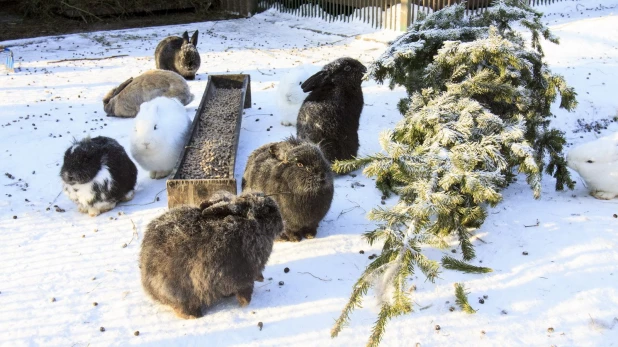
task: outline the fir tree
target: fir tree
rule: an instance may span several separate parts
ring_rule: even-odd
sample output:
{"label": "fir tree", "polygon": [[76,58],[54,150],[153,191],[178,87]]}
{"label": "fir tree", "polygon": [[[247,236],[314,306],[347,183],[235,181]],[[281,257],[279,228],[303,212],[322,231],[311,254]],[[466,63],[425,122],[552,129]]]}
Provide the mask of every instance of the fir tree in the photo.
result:
{"label": "fir tree", "polygon": [[[399,202],[390,209],[376,208],[370,212],[369,218],[380,222],[377,229],[365,235],[369,242],[384,242],[382,254],[369,265],[353,288],[351,298],[330,333],[335,338],[372,287],[382,306],[368,344],[373,347],[380,343],[388,319],[412,311],[410,293],[406,290],[416,267],[432,282],[439,274],[439,263],[423,256],[420,245],[446,247],[446,238],[454,236],[458,239],[464,262],[476,257],[470,240],[471,232],[482,225],[487,215],[486,207],[498,204],[502,198],[501,192],[520,173],[524,173],[536,199],[540,196],[542,170],[556,178],[556,189],[573,188],[562,153],[565,141],[562,133],[549,127],[551,118],[550,105],[560,96],[560,107],[570,110],[576,106],[575,93],[560,76],[552,74],[544,62],[540,37],[558,43],[541,21],[541,14],[516,0],[501,0],[478,17],[466,18],[464,5],[448,7],[415,24],[391,45],[384,55],[371,66],[370,75],[380,82],[389,79],[391,87],[403,85],[410,96],[398,103],[403,119],[391,130],[381,134],[380,141],[382,152],[348,161],[334,162],[333,169],[339,173],[362,168],[365,175],[375,177],[378,188],[386,193],[393,192],[399,195]],[[489,268],[477,267],[446,256],[441,263],[446,268],[475,273],[490,272]],[[527,41],[511,27],[517,23],[531,31],[531,39]],[[458,301],[466,298],[461,286]]]}

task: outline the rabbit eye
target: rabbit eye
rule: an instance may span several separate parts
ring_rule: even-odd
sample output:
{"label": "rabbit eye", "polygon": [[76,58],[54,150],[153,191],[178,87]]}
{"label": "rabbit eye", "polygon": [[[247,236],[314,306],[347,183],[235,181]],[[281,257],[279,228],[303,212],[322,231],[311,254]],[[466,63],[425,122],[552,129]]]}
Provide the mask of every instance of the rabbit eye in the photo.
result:
{"label": "rabbit eye", "polygon": [[157,125],[155,125],[154,128],[154,130],[157,130]]}
{"label": "rabbit eye", "polygon": [[302,168],[304,165],[301,163],[299,162],[296,164],[297,166]]}
{"label": "rabbit eye", "polygon": [[593,163],[593,161],[591,160],[587,160],[587,163]]}

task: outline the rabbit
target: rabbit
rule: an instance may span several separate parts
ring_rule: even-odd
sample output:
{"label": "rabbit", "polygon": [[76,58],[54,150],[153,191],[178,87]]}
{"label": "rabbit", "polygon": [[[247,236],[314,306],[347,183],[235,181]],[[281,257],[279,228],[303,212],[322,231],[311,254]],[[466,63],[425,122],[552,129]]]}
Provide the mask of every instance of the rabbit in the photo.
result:
{"label": "rabbit", "polygon": [[177,99],[164,97],[157,97],[141,105],[140,110],[135,119],[133,132],[130,137],[132,155],[139,165],[150,172],[150,178],[157,179],[167,177],[172,171],[186,143],[191,123],[184,107]]}
{"label": "rabbit", "polygon": [[188,80],[194,80],[196,73],[200,66],[201,62],[200,56],[197,50],[198,35],[199,33],[197,29],[189,40],[188,31],[183,32],[182,37],[174,36],[167,37],[158,44],[155,51],[155,60],[157,69],[168,70],[176,72]]}
{"label": "rabbit", "polygon": [[63,191],[69,198],[77,204],[80,212],[87,213],[93,217],[114,208],[118,202],[130,201],[134,196],[134,192],[137,176],[137,168],[124,149],[116,140],[108,137],[99,136],[94,138],[86,137],[80,141],[76,141],[65,151],[63,164],[61,168],[60,175],[63,182]]}
{"label": "rabbit", "polygon": [[191,92],[187,83],[180,75],[172,71],[158,70],[149,70],[134,78],[132,77],[122,83],[117,87],[109,91],[103,99],[104,109],[108,116],[125,117],[131,118],[136,116],[142,103],[151,100],[156,97],[161,96],[177,98],[184,106],[193,101],[194,96]]}
{"label": "rabbit", "polygon": [[299,110],[307,94],[304,93],[301,87],[302,83],[308,78],[317,72],[319,68],[313,65],[306,64],[292,69],[283,76],[280,81],[277,88],[277,103],[281,116],[281,124],[285,126],[295,126]]}
{"label": "rabbit", "polygon": [[319,147],[312,143],[293,137],[289,137],[283,141],[264,145],[252,152],[248,159],[241,183],[242,190],[263,192],[268,195],[272,195],[279,206],[284,223],[284,232],[279,239],[286,241],[300,241],[304,238],[310,239],[316,237],[318,224],[329,210],[334,194],[333,174],[328,163]]}
{"label": "rabbit", "polygon": [[202,305],[210,306],[220,299],[234,295],[241,306],[245,306],[250,303],[255,281],[264,281],[262,273],[271,253],[275,239],[283,230],[283,223],[277,206],[273,199],[258,193],[246,193],[237,197],[228,192],[218,192],[198,207],[183,206],[172,209],[150,222],[145,231],[139,257],[142,284],[145,291],[158,302],[171,306],[179,317],[187,319],[202,317]]}
{"label": "rabbit", "polygon": [[567,157],[567,166],[577,172],[581,176],[592,196],[599,199],[608,200],[618,196],[618,133],[600,138],[593,141],[585,143],[575,147],[568,152]]}
{"label": "rabbit", "polygon": [[297,137],[311,141],[319,145],[328,161],[351,159],[356,156],[359,147],[358,132],[360,116],[364,105],[363,93],[361,87],[363,77],[367,70],[365,66],[355,59],[344,57],[336,60],[326,65],[318,72],[306,80],[301,86],[303,92],[310,92],[301,106],[297,119]]}

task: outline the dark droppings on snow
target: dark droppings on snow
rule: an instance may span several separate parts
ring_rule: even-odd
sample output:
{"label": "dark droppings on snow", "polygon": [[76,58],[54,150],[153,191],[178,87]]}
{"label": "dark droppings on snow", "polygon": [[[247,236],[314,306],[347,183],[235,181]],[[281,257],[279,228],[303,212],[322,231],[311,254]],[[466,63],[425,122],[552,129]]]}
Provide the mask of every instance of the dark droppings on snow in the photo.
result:
{"label": "dark droppings on snow", "polygon": [[242,89],[217,89],[213,97],[204,106],[204,112],[200,116],[196,131],[187,148],[185,161],[179,171],[179,179],[202,179],[229,178],[233,174],[231,165],[234,159],[233,146],[239,106],[241,101]]}

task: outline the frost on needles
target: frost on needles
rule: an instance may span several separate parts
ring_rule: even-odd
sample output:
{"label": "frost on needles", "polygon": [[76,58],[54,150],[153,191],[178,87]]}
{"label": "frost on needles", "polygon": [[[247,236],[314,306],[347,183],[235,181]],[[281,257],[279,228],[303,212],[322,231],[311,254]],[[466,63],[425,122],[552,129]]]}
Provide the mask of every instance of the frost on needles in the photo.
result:
{"label": "frost on needles", "polygon": [[[496,206],[502,199],[501,191],[520,173],[524,174],[535,198],[540,196],[543,171],[555,178],[557,190],[574,187],[563,157],[564,133],[550,128],[551,104],[560,96],[560,107],[571,111],[576,106],[575,93],[560,76],[552,73],[544,61],[540,37],[555,43],[559,42],[541,22],[542,15],[516,0],[505,0],[497,2],[484,13],[476,17],[465,17],[463,4],[447,7],[412,25],[408,31],[393,42],[387,50],[370,68],[369,75],[381,83],[389,78],[391,87],[404,86],[410,97],[401,100],[398,106],[403,118],[394,128],[381,134],[380,141],[382,152],[348,161],[334,162],[333,169],[338,172],[346,172],[363,167],[365,176],[376,177],[377,186],[386,194],[393,192],[399,195],[399,203],[388,209],[376,208],[369,213],[369,218],[380,222],[378,228],[364,235],[370,243],[384,242],[382,253],[369,265],[355,285],[350,299],[330,334],[336,336],[347,322],[352,311],[361,306],[362,299],[372,286],[382,307],[368,343],[371,347],[379,344],[387,322],[390,318],[412,311],[409,281],[417,268],[432,282],[439,273],[439,262],[426,258],[421,251],[420,245],[446,247],[445,237],[454,236],[459,240],[464,262],[476,257],[470,240],[471,232],[482,225],[487,215],[486,206]],[[448,262],[447,267],[470,272],[468,263]],[[513,29],[516,24],[532,32],[529,40],[525,40],[521,34]]]}

